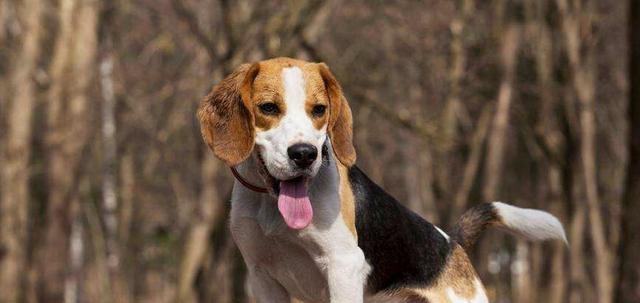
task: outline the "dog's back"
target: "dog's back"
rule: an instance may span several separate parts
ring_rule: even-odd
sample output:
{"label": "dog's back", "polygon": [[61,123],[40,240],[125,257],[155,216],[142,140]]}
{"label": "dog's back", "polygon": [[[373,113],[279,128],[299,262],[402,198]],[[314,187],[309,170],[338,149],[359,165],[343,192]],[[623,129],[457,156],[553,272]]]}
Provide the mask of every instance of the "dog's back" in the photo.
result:
{"label": "dog's back", "polygon": [[349,179],[355,199],[356,207],[356,225],[359,245],[372,269],[367,281],[367,291],[375,295],[370,297],[368,302],[430,302],[487,302],[485,291],[465,251],[470,249],[483,231],[492,226],[497,227],[532,240],[559,239],[566,240],[561,223],[556,218],[546,212],[520,208],[497,202],[481,204],[467,211],[461,218],[453,230],[451,237],[398,202],[373,182],[355,166],[349,170]]}

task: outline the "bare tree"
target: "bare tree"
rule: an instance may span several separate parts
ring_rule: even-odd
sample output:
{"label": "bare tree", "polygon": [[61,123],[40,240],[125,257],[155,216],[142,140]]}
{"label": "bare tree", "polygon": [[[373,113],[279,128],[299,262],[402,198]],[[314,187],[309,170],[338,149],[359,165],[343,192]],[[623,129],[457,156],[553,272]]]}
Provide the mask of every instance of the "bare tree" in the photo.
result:
{"label": "bare tree", "polygon": [[506,133],[508,128],[509,118],[509,112],[511,107],[516,60],[520,42],[520,35],[521,31],[517,25],[509,25],[505,31],[501,50],[502,70],[503,74],[499,89],[495,112],[487,145],[486,164],[486,168],[484,176],[485,183],[483,187],[483,197],[487,202],[497,198],[498,187],[502,174],[502,166],[506,141]]}
{"label": "bare tree", "polygon": [[[473,1],[463,0],[455,1],[456,5],[456,13],[451,20],[450,29],[452,36],[450,50],[451,61],[449,73],[449,91],[444,110],[441,117],[442,123],[442,132],[446,139],[443,152],[444,161],[449,161],[448,157],[452,155],[453,142],[459,131],[459,121],[463,107],[461,100],[462,84],[466,62],[465,38],[467,31],[466,25],[474,6]],[[460,201],[461,196],[457,195],[454,199],[454,205],[451,217],[458,216],[458,210],[462,210],[462,203],[466,203],[466,196]],[[451,171],[443,170],[443,175],[440,179],[442,186],[447,187],[451,186]],[[463,184],[461,187],[466,188]],[[466,166],[471,168],[474,166]]]}
{"label": "bare tree", "polygon": [[640,302],[640,264],[637,259],[640,254],[640,245],[638,237],[638,230],[640,230],[640,188],[640,3],[636,1],[629,1],[630,4],[628,26],[629,56],[629,85],[628,118],[630,122],[628,140],[629,163],[626,178],[626,183],[623,206],[622,231],[622,237],[618,251],[619,262],[618,271],[618,280],[616,292],[616,302]]}
{"label": "bare tree", "polygon": [[95,57],[97,41],[97,12],[98,2],[94,0],[63,0],[59,5],[60,33],[56,40],[51,69],[51,84],[47,113],[48,177],[49,191],[44,238],[39,254],[41,298],[46,301],[62,301],[64,297],[77,297],[77,284],[82,278],[67,272],[69,264],[76,262],[82,251],[82,240],[81,223],[77,217],[79,209],[79,186],[83,168],[83,159],[87,152],[87,144],[92,128],[90,124],[92,114],[87,95],[95,70]]}
{"label": "bare tree", "polygon": [[104,231],[107,274],[110,288],[108,297],[115,302],[130,302],[131,292],[123,276],[122,267],[122,244],[119,232],[120,221],[118,215],[119,204],[118,198],[117,175],[118,160],[117,149],[118,149],[116,119],[116,98],[114,74],[115,65],[118,60],[115,56],[114,43],[117,28],[114,24],[114,16],[117,12],[117,2],[109,2],[103,4],[101,11],[99,47],[100,58],[99,66],[100,90],[102,99],[101,110],[102,184],[101,182]]}
{"label": "bare tree", "polygon": [[[562,134],[558,127],[558,104],[555,94],[555,89],[552,76],[552,71],[555,65],[554,61],[552,31],[546,23],[545,17],[547,14],[546,3],[538,1],[530,1],[528,5],[529,15],[535,47],[536,72],[538,79],[538,85],[540,93],[541,106],[534,136],[539,141],[548,164],[548,174],[542,176],[548,185],[548,204],[550,208],[559,218],[563,219],[562,211],[567,202],[564,198],[562,174],[564,168],[562,164]],[[564,245],[558,244],[553,247],[551,262],[551,277],[547,284],[549,288],[547,299],[553,303],[565,303],[567,280],[565,261],[566,249]]]}
{"label": "bare tree", "polygon": [[[589,226],[596,257],[595,265],[598,302],[605,303],[612,301],[613,281],[609,247],[605,233],[604,223],[602,217],[599,198],[596,165],[596,151],[595,147],[596,125],[594,104],[595,88],[595,73],[594,50],[588,36],[581,38],[581,32],[586,32],[589,36],[590,25],[593,19],[592,14],[593,5],[590,1],[585,4],[575,3],[570,6],[566,0],[558,0],[557,3],[562,20],[562,28],[566,44],[573,86],[579,105],[578,117],[580,129],[580,152],[584,185],[588,210],[587,214],[590,222]],[[585,44],[587,50],[585,54],[581,51]]]}
{"label": "bare tree", "polygon": [[7,125],[5,142],[2,146],[4,164],[0,176],[0,242],[2,246],[3,254],[0,258],[0,292],[4,300],[11,302],[16,302],[20,300],[25,280],[23,274],[26,270],[27,244],[29,228],[29,221],[28,217],[30,201],[29,187],[31,147],[33,118],[35,104],[35,92],[33,76],[38,66],[38,58],[41,50],[40,41],[42,32],[41,23],[42,4],[40,0],[25,0],[16,4],[22,26],[22,37],[21,46],[16,59],[11,67],[12,71],[10,80],[14,89],[13,95],[8,104],[7,116],[9,120]]}

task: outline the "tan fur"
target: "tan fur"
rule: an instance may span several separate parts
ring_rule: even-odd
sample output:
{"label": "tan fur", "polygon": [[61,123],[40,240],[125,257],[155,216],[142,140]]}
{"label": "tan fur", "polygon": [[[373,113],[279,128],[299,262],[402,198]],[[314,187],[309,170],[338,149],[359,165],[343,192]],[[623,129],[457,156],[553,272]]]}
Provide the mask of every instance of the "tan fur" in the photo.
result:
{"label": "tan fur", "polygon": [[419,294],[414,291],[407,289],[400,289],[393,292],[387,293],[379,293],[372,296],[368,296],[365,301],[367,303],[433,303],[427,300],[426,298]]}
{"label": "tan fur", "polygon": [[348,168],[341,164],[342,163],[337,163],[338,171],[340,179],[340,190],[341,212],[344,221],[347,226],[357,241],[357,233],[355,223],[355,200],[349,180],[348,173]]}
{"label": "tan fur", "polygon": [[438,279],[437,284],[442,286],[451,287],[458,296],[465,298],[472,298],[475,296],[476,290],[473,283],[477,280],[477,275],[465,251],[458,245],[456,245],[451,254],[444,271],[441,277]]}
{"label": "tan fur", "polygon": [[211,92],[202,100],[198,113],[203,138],[217,157],[225,161],[227,165],[234,166],[245,160],[249,155],[253,147],[254,139],[253,115],[244,104],[239,94],[250,65],[244,64],[213,88]]}
{"label": "tan fur", "polygon": [[331,137],[334,151],[339,161],[346,166],[349,167],[355,164],[356,158],[355,149],[353,145],[353,139],[352,116],[350,108],[339,84],[333,75],[325,64],[318,64],[320,73],[323,79],[329,95],[329,108],[330,112],[329,123],[329,136]]}
{"label": "tan fur", "polygon": [[401,289],[394,297],[400,298],[407,303],[432,303],[447,302],[448,299],[446,295],[442,296],[433,296],[428,299],[417,291],[406,289]]}
{"label": "tan fur", "polygon": [[[265,131],[276,126],[286,112],[286,105],[284,101],[284,90],[280,73],[282,67],[279,65],[260,63],[255,63],[260,65],[260,71],[253,83],[251,89],[251,93],[248,97],[250,107],[256,118],[255,126],[257,130]],[[270,102],[275,103],[279,108],[281,112],[276,116],[263,114],[259,109],[259,105]]]}
{"label": "tan fur", "polygon": [[[330,99],[323,79],[320,72],[320,64],[308,64],[302,67],[305,81],[305,89],[307,93],[306,105],[306,112],[312,120],[315,128],[320,129],[324,127],[328,122],[330,114]],[[321,105],[328,106],[325,115],[318,117],[312,116],[312,110],[315,105]]]}
{"label": "tan fur", "polygon": [[323,105],[327,106],[326,103],[314,98],[310,99],[312,100],[307,100],[306,105],[305,103],[306,111],[311,118],[314,126],[318,130],[323,128],[327,123],[328,119],[328,114],[325,112],[324,116],[316,117],[311,114],[313,110],[316,105]]}
{"label": "tan fur", "polygon": [[482,289],[476,289],[476,285],[480,285],[475,281],[479,281],[476,273],[464,250],[457,244],[453,250],[447,262],[446,266],[432,287],[424,288],[412,288],[404,289],[402,293],[408,293],[421,296],[428,302],[438,303],[443,302],[450,302],[449,298],[447,294],[447,289],[450,289],[459,297],[467,299],[473,299],[478,291],[485,291]]}

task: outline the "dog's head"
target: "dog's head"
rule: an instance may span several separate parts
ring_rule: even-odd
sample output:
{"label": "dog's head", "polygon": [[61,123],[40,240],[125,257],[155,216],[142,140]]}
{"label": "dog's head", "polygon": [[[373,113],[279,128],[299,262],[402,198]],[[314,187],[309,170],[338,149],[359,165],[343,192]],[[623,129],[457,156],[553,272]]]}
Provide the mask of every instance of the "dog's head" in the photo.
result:
{"label": "dog's head", "polygon": [[312,63],[286,58],[278,58],[251,64],[244,64],[213,88],[202,102],[198,114],[204,139],[217,157],[223,160],[230,166],[235,166],[247,159],[254,149],[263,166],[263,174],[268,184],[273,184],[276,195],[283,181],[302,179],[306,182],[317,174],[327,151],[323,147],[329,137],[336,158],[348,168],[354,164],[356,156],[352,141],[352,119],[351,112],[340,86],[326,65],[322,63]]}

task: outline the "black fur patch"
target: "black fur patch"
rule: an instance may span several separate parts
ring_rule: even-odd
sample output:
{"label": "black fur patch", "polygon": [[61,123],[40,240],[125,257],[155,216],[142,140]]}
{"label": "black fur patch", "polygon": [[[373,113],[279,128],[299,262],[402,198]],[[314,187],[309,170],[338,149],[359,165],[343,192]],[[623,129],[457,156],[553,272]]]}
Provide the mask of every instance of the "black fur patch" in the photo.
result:
{"label": "black fur patch", "polygon": [[349,176],[356,204],[356,226],[358,237],[358,245],[363,251],[368,262],[372,267],[372,271],[368,279],[367,287],[369,291],[375,292],[392,290],[405,286],[427,286],[433,283],[445,266],[451,247],[445,238],[438,232],[434,226],[402,205],[373,182],[357,167],[353,166],[349,171]]}

